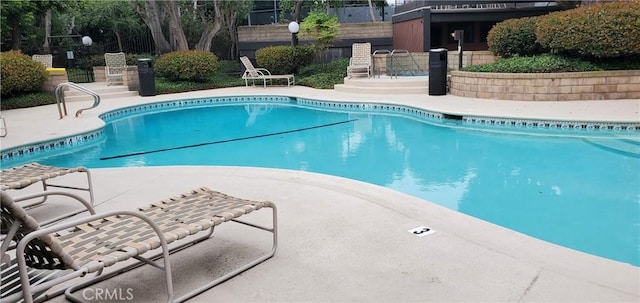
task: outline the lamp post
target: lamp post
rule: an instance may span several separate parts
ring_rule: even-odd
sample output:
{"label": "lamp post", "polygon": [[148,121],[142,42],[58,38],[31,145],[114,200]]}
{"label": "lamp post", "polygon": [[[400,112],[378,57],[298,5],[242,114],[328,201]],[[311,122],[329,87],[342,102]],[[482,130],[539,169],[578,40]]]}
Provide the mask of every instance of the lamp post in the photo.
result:
{"label": "lamp post", "polygon": [[458,70],[461,70],[463,66],[462,62],[463,56],[464,35],[464,30],[456,30],[451,34],[454,39],[454,40],[458,41],[458,57],[459,63]]}
{"label": "lamp post", "polygon": [[289,22],[288,29],[292,35],[292,46],[294,46],[294,47],[298,45],[298,41],[297,34],[299,31],[299,24],[295,21]]}
{"label": "lamp post", "polygon": [[92,39],[88,36],[83,36],[81,40],[82,40],[82,44],[85,46],[86,66],[86,70],[85,70],[87,77],[90,82],[94,81],[93,73],[91,64],[90,51],[90,47],[93,43]]}

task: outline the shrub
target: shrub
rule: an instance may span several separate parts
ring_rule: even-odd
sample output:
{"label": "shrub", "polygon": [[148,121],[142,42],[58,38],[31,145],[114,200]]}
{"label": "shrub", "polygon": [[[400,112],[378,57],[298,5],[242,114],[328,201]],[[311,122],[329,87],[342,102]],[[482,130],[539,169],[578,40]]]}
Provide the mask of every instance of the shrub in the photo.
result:
{"label": "shrub", "polygon": [[297,84],[320,89],[332,89],[335,84],[343,83],[344,79],[346,76],[346,70],[349,63],[349,58],[341,58],[328,63],[312,64],[300,70],[300,79]]}
{"label": "shrub", "polygon": [[216,74],[219,65],[217,56],[211,52],[203,51],[177,51],[161,55],[155,62],[155,71],[161,76],[173,81],[184,81],[205,82]]}
{"label": "shrub", "polygon": [[536,30],[536,37],[540,44],[554,51],[570,53],[585,57],[605,58],[638,55],[640,54],[640,1],[631,2],[623,1],[598,4],[590,6],[585,6],[566,11],[552,13],[540,18]]}
{"label": "shrub", "polygon": [[9,51],[0,53],[0,62],[1,96],[7,96],[18,95],[24,93],[40,91],[48,76],[43,65],[33,60],[28,56],[19,51]]}
{"label": "shrub", "polygon": [[0,104],[0,109],[5,110],[22,108],[26,108],[57,103],[57,100],[53,92],[36,92],[34,93],[28,93],[17,96],[4,98]]}
{"label": "shrub", "polygon": [[300,68],[309,64],[313,61],[316,52],[312,46],[270,46],[256,50],[256,60],[259,67],[265,68],[274,74],[287,74],[296,73]]}
{"label": "shrub", "polygon": [[534,55],[544,53],[543,48],[540,44],[536,42],[536,38],[535,31],[538,17],[524,17],[526,18],[510,19],[497,23],[489,32],[487,38],[487,42],[490,50],[496,55],[504,57],[508,57],[518,55]]}
{"label": "shrub", "polygon": [[220,66],[218,70],[219,75],[220,74],[225,74],[229,75],[240,76],[242,72],[242,68],[240,62],[233,60],[223,60],[221,61],[220,62]]}
{"label": "shrub", "polygon": [[500,59],[494,63],[468,66],[462,69],[463,71],[478,72],[513,73],[541,73],[564,72],[575,72],[594,71],[603,69],[596,64],[576,58],[570,58],[558,55],[549,54],[537,55],[539,56],[521,57],[518,56],[514,57]]}

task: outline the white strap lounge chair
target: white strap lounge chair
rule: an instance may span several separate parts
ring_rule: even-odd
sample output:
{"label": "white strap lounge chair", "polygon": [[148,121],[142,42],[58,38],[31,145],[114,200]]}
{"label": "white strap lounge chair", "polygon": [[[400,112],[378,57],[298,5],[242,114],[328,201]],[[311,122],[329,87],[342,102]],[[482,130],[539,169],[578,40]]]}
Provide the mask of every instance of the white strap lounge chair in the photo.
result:
{"label": "white strap lounge chair", "polygon": [[[20,190],[36,183],[41,183],[44,192],[48,191],[49,187],[69,189],[89,192],[89,204],[92,208],[94,204],[94,194],[90,171],[86,168],[81,166],[70,168],[43,165],[36,162],[2,170],[0,173],[0,189],[4,191],[15,190]],[[61,177],[73,173],[85,173],[87,182],[86,187],[50,183],[50,179]],[[30,199],[16,198],[16,200],[25,201],[21,205],[26,208],[37,206],[46,201],[47,197],[45,194],[41,199],[34,201]],[[74,212],[71,212],[55,218],[51,218],[45,222],[41,222],[41,225],[64,219],[87,210],[85,207]]]}
{"label": "white strap lounge chair", "polygon": [[45,68],[52,68],[52,55],[50,54],[41,55],[35,54],[36,55],[32,55],[32,60],[39,62],[45,66]]}
{"label": "white strap lounge chair", "polygon": [[122,52],[117,53],[104,53],[105,63],[105,70],[107,85],[110,85],[116,83],[123,83],[123,74],[126,70],[126,55]]}
{"label": "white strap lounge chair", "polygon": [[261,68],[255,68],[248,57],[244,56],[240,58],[245,68],[245,71],[242,77],[245,81],[245,86],[248,86],[248,81],[251,80],[253,84],[254,80],[259,80],[263,81],[263,86],[266,87],[267,79],[270,83],[273,79],[287,79],[287,86],[295,85],[295,80],[293,74],[278,75],[272,75],[267,69]]}
{"label": "white strap lounge chair", "polygon": [[[21,227],[12,223],[15,222],[11,219],[3,212],[2,224],[3,228],[0,249],[1,262],[0,266],[1,270],[0,275],[0,300],[4,301],[5,298],[20,291],[21,287],[20,278],[20,274],[15,256],[15,250],[18,240],[16,237],[17,229]],[[13,199],[13,203],[18,203],[24,200],[39,198],[45,199],[49,196],[64,196],[81,203],[91,215],[95,214],[93,207],[84,199],[72,193],[68,192],[47,191],[45,192],[25,195],[19,198]],[[57,270],[30,268],[27,274],[29,278],[31,285],[35,285],[43,283],[61,275]],[[6,197],[4,191],[3,190],[1,200],[7,199],[5,203],[9,203],[12,199],[7,195]],[[52,225],[59,221],[54,221],[50,223],[44,223],[40,226]],[[24,208],[20,208],[25,212]]]}
{"label": "white strap lounge chair", "polygon": [[[72,293],[140,265],[149,264],[164,271],[168,302],[181,302],[199,294],[268,259],[274,255],[277,247],[277,229],[276,208],[274,203],[253,201],[230,196],[204,187],[195,189],[175,197],[169,198],[135,211],[112,211],[64,222],[44,229],[2,190],[0,194],[3,226],[7,226],[12,233],[8,235],[17,241],[16,256],[21,286],[19,291],[2,298],[2,302],[12,302],[22,299],[28,303],[33,301],[35,295],[63,282],[90,274],[97,274],[91,280],[82,282],[64,290],[66,298],[77,303],[83,300]],[[215,226],[232,221],[272,233],[272,246],[271,250],[250,262],[220,277],[206,279],[205,285],[200,286],[178,298],[174,298],[173,287],[173,278],[169,256],[171,252],[187,248],[211,236]],[[272,208],[272,227],[265,227],[238,220],[238,218],[262,208]],[[28,273],[31,268],[68,270],[65,274],[42,284],[35,285],[31,283]],[[118,270],[103,274],[103,270],[120,262],[133,259],[140,261]],[[185,244],[169,249],[169,244],[179,241]]]}
{"label": "white strap lounge chair", "polygon": [[364,76],[369,77],[371,76],[371,68],[372,64],[371,51],[371,43],[367,42],[368,43],[354,43],[352,46],[352,56],[350,59],[349,65],[347,68],[347,77],[351,78],[355,76],[360,77]]}

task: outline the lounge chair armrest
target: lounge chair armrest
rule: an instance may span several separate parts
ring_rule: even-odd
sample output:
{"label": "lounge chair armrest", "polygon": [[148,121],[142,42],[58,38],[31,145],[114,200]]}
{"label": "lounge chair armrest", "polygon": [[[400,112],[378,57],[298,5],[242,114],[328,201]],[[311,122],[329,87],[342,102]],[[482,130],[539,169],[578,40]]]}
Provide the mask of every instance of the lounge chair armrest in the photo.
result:
{"label": "lounge chair armrest", "polygon": [[[57,232],[63,231],[82,224],[110,217],[119,216],[127,216],[135,218],[145,222],[153,231],[159,239],[159,245],[155,247],[148,247],[149,250],[161,247],[164,252],[168,252],[168,243],[161,229],[158,225],[142,212],[136,211],[120,211],[110,211],[72,220],[61,222],[57,224],[28,233],[25,237],[18,242],[16,249],[16,258],[17,256],[19,266],[26,266],[24,253],[28,243],[38,237],[50,235]],[[50,243],[53,253],[59,254],[62,249],[59,243]],[[140,255],[145,252],[139,252]]]}
{"label": "lounge chair armrest", "polygon": [[271,74],[267,69],[263,68],[256,68],[256,71],[264,75],[268,75],[270,76]]}
{"label": "lounge chair armrest", "polygon": [[120,215],[136,217],[148,223],[150,227],[154,229],[155,233],[160,237],[161,241],[164,241],[164,236],[159,226],[143,213],[138,211],[117,210],[117,211],[102,212],[85,217],[66,221],[31,232],[20,241],[29,241],[39,236],[45,235],[61,231],[78,225],[105,218]]}
{"label": "lounge chair armrest", "polygon": [[18,202],[35,198],[42,197],[46,197],[54,195],[60,195],[69,197],[81,203],[87,210],[92,216],[96,213],[94,209],[89,202],[88,202],[83,198],[75,194],[69,192],[59,191],[45,191],[47,192],[42,192],[24,195],[13,199],[16,202]]}

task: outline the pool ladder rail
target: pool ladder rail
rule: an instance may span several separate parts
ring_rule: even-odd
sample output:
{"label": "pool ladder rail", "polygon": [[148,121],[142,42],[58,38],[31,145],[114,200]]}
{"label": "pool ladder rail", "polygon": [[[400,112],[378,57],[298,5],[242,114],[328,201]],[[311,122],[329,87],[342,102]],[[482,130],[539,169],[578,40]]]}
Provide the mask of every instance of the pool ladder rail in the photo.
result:
{"label": "pool ladder rail", "polygon": [[[376,56],[386,56],[388,59],[386,68],[386,72],[391,78],[395,77],[397,79],[399,74],[407,74],[415,77],[416,72],[423,70],[422,69],[413,56],[408,50],[402,49],[395,49],[391,51],[384,49],[379,50],[375,50],[372,55],[375,59]],[[380,77],[379,67],[375,66],[376,60],[373,60],[373,77]]]}
{"label": "pool ladder rail", "polygon": [[73,82],[65,82],[57,85],[54,92],[55,92],[60,119],[67,115],[66,103],[64,97],[64,88],[67,87],[72,88],[85,93],[94,97],[94,102],[92,106],[87,108],[81,109],[76,112],[75,117],[78,117],[83,111],[88,109],[92,109],[96,107],[100,104],[100,96],[95,92],[91,90],[77,84]]}

